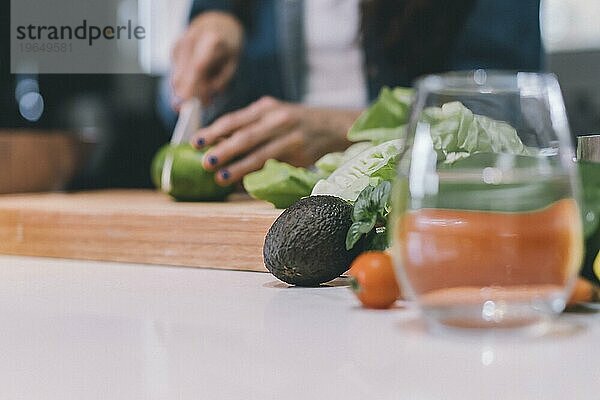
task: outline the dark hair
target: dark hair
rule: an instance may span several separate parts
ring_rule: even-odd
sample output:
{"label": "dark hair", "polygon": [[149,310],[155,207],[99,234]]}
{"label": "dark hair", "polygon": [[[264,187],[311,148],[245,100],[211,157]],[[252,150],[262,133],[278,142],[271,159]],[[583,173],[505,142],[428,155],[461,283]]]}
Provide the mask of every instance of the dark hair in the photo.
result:
{"label": "dark hair", "polygon": [[[476,0],[360,0],[362,17],[360,31],[361,38],[378,44],[390,62],[405,69],[409,76],[415,76],[426,73],[438,72],[444,69],[449,51],[457,35],[463,27],[466,20]],[[233,9],[248,29],[252,29],[251,22],[257,0],[233,0]]]}
{"label": "dark hair", "polygon": [[470,12],[476,0],[453,0],[449,1],[431,0],[362,0],[362,12],[361,33],[363,40],[378,41],[381,50],[393,64],[402,66],[410,76],[417,76],[421,74],[442,71],[445,67],[447,57],[453,43],[463,27]]}

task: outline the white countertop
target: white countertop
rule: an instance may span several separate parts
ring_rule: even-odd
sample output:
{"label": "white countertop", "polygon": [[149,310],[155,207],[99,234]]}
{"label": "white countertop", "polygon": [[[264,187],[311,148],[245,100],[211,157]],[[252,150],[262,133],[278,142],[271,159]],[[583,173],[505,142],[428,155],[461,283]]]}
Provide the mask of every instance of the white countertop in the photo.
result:
{"label": "white countertop", "polygon": [[600,314],[562,315],[552,333],[537,339],[494,338],[479,336],[436,336],[426,333],[415,309],[399,307],[390,311],[362,310],[347,287],[288,288],[268,274],[0,256],[0,399],[103,399],[420,399],[600,399]]}

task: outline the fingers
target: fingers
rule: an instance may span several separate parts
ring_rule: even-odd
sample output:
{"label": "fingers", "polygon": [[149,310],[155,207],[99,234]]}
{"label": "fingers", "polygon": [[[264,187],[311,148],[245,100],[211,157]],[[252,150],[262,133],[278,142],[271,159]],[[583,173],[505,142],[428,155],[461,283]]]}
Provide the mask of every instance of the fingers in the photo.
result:
{"label": "fingers", "polygon": [[250,153],[240,160],[233,163],[219,170],[216,175],[215,180],[218,184],[224,186],[241,180],[246,174],[261,169],[267,160],[273,158],[281,158],[281,156],[295,151],[299,151],[303,144],[304,137],[301,131],[295,131],[291,133],[277,138],[269,142]]}
{"label": "fingers", "polygon": [[173,108],[177,109],[179,105],[184,99],[180,98],[183,91],[183,83],[185,75],[185,72],[188,66],[189,55],[192,54],[193,42],[188,34],[179,39],[177,42],[172,51],[172,64],[170,81],[176,99],[176,103],[172,104]]}
{"label": "fingers", "polygon": [[243,40],[243,27],[237,18],[227,12],[207,11],[195,17],[182,37],[178,41],[172,51],[172,73],[171,82],[175,97],[182,101],[197,96],[205,104],[210,104],[216,92],[221,91],[234,74]]}
{"label": "fingers", "polygon": [[237,57],[228,50],[222,42],[217,41],[209,44],[211,54],[210,58],[205,59],[202,64],[197,65],[198,71],[197,81],[195,82],[196,94],[201,100],[203,104],[207,105],[212,103],[214,95],[223,90],[233,75],[237,67]]}
{"label": "fingers", "polygon": [[206,154],[204,161],[204,165],[206,169],[212,170],[227,164],[236,158],[251,151],[261,144],[265,143],[273,138],[290,131],[294,124],[294,119],[287,110],[283,109],[268,113],[256,122],[240,129],[235,132],[227,139],[220,142]]}
{"label": "fingers", "polygon": [[234,132],[253,123],[261,118],[263,114],[277,105],[278,103],[275,99],[268,97],[264,97],[245,108],[225,115],[219,118],[208,127],[200,129],[192,139],[192,144],[197,148],[201,148],[205,146],[209,146],[214,144],[221,139],[232,134]]}
{"label": "fingers", "polygon": [[216,34],[207,32],[197,39],[187,36],[183,38],[178,42],[173,51],[173,66],[171,82],[175,95],[182,100],[186,100],[194,96],[200,98],[203,104],[210,104],[215,93],[222,90],[234,74],[237,67],[236,57],[227,50]]}
{"label": "fingers", "polygon": [[209,68],[217,57],[218,37],[210,32],[207,32],[190,46],[190,45],[184,42],[182,46],[179,64],[182,65],[174,72],[173,87],[176,95],[185,100],[197,95],[204,104],[208,104],[210,97],[209,89],[206,85],[204,78]]}

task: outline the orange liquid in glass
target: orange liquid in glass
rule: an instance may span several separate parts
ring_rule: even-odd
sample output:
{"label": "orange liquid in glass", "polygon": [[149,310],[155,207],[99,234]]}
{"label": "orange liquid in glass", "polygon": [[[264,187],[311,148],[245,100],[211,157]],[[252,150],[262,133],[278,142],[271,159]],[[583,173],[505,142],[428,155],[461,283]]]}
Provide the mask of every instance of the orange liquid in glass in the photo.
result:
{"label": "orange liquid in glass", "polygon": [[443,306],[458,304],[479,303],[488,299],[524,302],[563,291],[569,279],[573,277],[580,266],[582,254],[582,235],[577,204],[573,199],[563,199],[541,210],[515,213],[440,209],[424,209],[408,212],[398,221],[397,229],[398,249],[403,269],[414,291],[424,305]]}

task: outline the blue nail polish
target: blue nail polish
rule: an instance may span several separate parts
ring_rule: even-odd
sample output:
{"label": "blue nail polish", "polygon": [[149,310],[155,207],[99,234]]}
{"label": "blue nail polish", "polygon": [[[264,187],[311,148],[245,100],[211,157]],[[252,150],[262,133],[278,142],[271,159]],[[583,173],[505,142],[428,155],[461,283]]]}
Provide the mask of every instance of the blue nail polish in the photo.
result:
{"label": "blue nail polish", "polygon": [[216,156],[209,156],[208,160],[209,164],[213,166],[217,164],[218,160]]}
{"label": "blue nail polish", "polygon": [[228,180],[230,177],[230,172],[227,170],[221,170],[220,174],[221,176],[224,180]]}
{"label": "blue nail polish", "polygon": [[196,143],[197,143],[198,146],[203,147],[205,144],[205,139],[203,138],[198,138]]}

